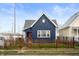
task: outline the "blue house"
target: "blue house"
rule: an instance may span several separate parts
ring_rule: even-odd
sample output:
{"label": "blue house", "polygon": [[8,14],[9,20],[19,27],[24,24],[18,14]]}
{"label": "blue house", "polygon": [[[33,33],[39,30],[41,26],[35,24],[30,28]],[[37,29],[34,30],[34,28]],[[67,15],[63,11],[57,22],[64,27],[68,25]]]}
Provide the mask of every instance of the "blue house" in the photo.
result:
{"label": "blue house", "polygon": [[49,19],[44,13],[39,19],[35,20],[26,20],[25,23],[24,27],[25,37],[27,43],[51,43],[55,41],[56,37],[56,32],[57,24],[56,20]]}

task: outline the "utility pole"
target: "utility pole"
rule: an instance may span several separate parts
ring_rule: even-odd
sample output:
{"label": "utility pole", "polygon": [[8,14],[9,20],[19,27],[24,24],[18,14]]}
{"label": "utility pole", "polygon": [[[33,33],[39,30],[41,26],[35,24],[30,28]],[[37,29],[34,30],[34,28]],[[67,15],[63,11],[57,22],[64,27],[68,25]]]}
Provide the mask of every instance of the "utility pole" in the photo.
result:
{"label": "utility pole", "polygon": [[[13,31],[14,40],[15,40],[16,28],[16,4],[14,2],[13,6],[14,5],[13,7],[14,11],[13,15],[14,13],[14,21],[13,26],[14,24],[13,28],[14,26]],[[15,42],[14,43],[15,45]]]}
{"label": "utility pole", "polygon": [[16,32],[16,4],[14,2],[14,35]]}

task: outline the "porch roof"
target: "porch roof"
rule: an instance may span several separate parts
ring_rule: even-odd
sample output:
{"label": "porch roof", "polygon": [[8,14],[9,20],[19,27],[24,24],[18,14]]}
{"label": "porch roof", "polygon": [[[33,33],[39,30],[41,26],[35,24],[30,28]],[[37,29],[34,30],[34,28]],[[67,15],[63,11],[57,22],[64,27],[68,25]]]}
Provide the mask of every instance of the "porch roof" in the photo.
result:
{"label": "porch roof", "polygon": [[30,28],[30,26],[36,21],[34,20],[25,20],[24,29],[26,29]]}

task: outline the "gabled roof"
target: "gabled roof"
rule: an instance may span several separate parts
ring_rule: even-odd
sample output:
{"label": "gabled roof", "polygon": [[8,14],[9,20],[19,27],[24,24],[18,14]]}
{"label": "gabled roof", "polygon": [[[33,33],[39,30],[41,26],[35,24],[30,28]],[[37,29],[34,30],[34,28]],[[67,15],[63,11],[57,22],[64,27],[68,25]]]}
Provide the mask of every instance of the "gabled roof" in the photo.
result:
{"label": "gabled roof", "polygon": [[51,20],[57,25],[58,25],[56,20],[55,19]]}
{"label": "gabled roof", "polygon": [[[49,19],[50,22],[51,21],[57,28],[57,25],[51,20],[50,19],[51,18],[48,18],[44,13],[40,18],[43,16],[44,16]],[[31,26],[32,27],[39,19],[35,21]]]}
{"label": "gabled roof", "polygon": [[36,20],[25,20],[24,29],[30,28],[31,26],[35,21]]}
{"label": "gabled roof", "polygon": [[[39,20],[26,20],[24,26],[24,30],[29,28],[32,27],[33,27],[33,25]],[[57,27],[57,23],[55,19],[53,20],[48,19]],[[48,18],[44,13],[41,17],[44,16]]]}
{"label": "gabled roof", "polygon": [[76,13],[70,17],[67,21],[62,27],[61,29],[65,28],[70,26],[70,25],[76,18],[77,17],[79,16],[79,12]]}

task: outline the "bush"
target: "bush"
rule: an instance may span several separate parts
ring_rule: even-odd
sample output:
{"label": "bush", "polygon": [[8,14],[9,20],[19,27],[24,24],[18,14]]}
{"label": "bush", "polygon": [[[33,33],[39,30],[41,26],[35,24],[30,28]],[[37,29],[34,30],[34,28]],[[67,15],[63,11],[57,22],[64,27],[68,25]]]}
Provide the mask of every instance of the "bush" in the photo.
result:
{"label": "bush", "polygon": [[25,43],[23,38],[17,38],[16,40],[15,47],[20,48],[20,49],[25,46]]}

